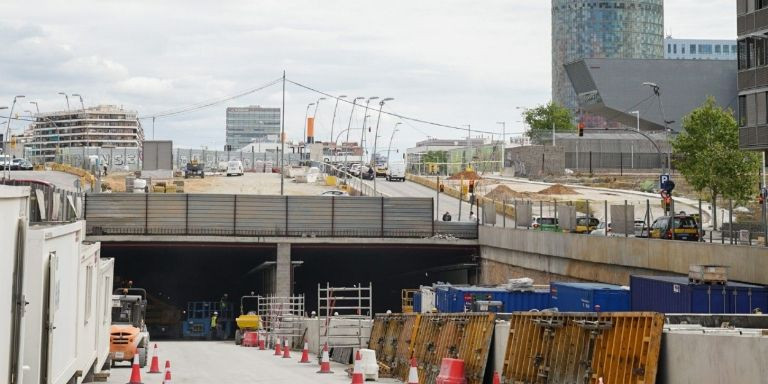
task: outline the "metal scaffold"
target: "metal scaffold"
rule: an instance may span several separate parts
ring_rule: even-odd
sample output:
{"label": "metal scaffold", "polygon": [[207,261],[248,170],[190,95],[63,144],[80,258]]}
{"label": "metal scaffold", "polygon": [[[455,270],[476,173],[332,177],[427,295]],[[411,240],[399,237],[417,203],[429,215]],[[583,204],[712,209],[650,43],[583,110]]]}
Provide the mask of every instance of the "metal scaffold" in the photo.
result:
{"label": "metal scaffold", "polygon": [[263,326],[268,335],[268,340],[271,348],[275,341],[287,339],[291,345],[298,345],[303,339],[303,319],[305,315],[305,299],[304,295],[286,297],[268,296],[259,298],[258,307],[258,313],[263,322]]}
{"label": "metal scaffold", "polygon": [[330,348],[358,348],[366,348],[372,325],[372,285],[369,281],[368,286],[359,285],[352,287],[331,287],[327,282],[325,288],[318,284],[318,346],[322,347],[326,342]]}

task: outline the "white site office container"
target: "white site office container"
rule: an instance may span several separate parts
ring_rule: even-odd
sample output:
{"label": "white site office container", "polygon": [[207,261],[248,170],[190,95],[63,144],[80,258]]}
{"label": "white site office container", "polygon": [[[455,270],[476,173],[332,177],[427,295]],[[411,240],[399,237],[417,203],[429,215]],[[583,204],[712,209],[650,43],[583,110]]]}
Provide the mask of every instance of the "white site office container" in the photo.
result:
{"label": "white site office container", "polygon": [[97,299],[95,308],[96,322],[96,338],[95,342],[96,346],[97,358],[94,368],[94,372],[100,372],[104,370],[110,370],[109,366],[105,367],[104,365],[109,355],[109,337],[111,325],[111,305],[112,303],[111,298],[113,289],[114,275],[114,259],[99,258],[99,270],[96,287],[97,291]]}
{"label": "white site office container", "polygon": [[[20,344],[14,345],[12,334],[14,314],[13,299],[14,271],[17,267],[16,260],[19,253],[18,247],[23,245],[18,242],[20,231],[24,232],[26,228],[30,191],[29,187],[15,187],[0,185],[0,235],[0,310],[3,314],[0,318],[0,382],[9,382],[18,381],[20,369],[20,355],[23,351],[23,338],[19,337]],[[13,355],[18,356],[16,364],[12,363]],[[19,335],[22,329],[17,329]]]}
{"label": "white site office container", "polygon": [[421,302],[420,313],[431,313],[436,311],[435,294],[433,287],[425,286],[420,287],[421,294],[420,296]]}
{"label": "white site office container", "polygon": [[97,340],[97,332],[102,332],[97,313],[99,306],[97,302],[99,296],[97,279],[99,272],[100,244],[84,244],[85,226],[84,220],[75,223],[52,225],[38,225],[30,227],[27,238],[24,277],[24,291],[29,303],[24,319],[25,331],[25,349],[23,364],[27,369],[22,380],[26,384],[48,384],[81,383],[97,362],[98,344],[104,340]]}

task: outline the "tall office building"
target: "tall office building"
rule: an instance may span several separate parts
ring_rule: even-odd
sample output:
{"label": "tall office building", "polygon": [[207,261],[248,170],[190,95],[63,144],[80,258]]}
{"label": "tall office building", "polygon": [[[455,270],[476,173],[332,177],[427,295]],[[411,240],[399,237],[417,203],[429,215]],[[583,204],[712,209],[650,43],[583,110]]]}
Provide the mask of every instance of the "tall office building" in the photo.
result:
{"label": "tall office building", "polygon": [[732,40],[692,39],[678,39],[667,36],[664,41],[665,47],[665,52],[664,54],[666,59],[686,59],[709,60],[737,60],[737,50],[736,41]]}
{"label": "tall office building", "polygon": [[663,12],[663,0],[635,0],[613,1],[575,0],[552,0],[552,99],[574,111],[578,108],[577,97],[565,70],[565,64],[587,58],[656,59],[664,58]]}
{"label": "tall office building", "polygon": [[226,143],[231,150],[238,150],[255,141],[278,141],[280,133],[280,108],[273,108],[257,106],[250,106],[246,107],[230,107],[226,109]]}
{"label": "tall office building", "polygon": [[27,143],[29,155],[36,161],[52,161],[61,148],[79,147],[141,148],[144,140],[144,132],[137,118],[137,112],[124,110],[123,108],[112,105],[102,105],[81,110],[45,112],[34,115],[35,122],[31,124],[32,134],[31,143]]}
{"label": "tall office building", "polygon": [[738,72],[739,146],[743,149],[768,151],[768,36],[765,32],[768,28],[768,1],[744,0],[737,0],[737,22]]}

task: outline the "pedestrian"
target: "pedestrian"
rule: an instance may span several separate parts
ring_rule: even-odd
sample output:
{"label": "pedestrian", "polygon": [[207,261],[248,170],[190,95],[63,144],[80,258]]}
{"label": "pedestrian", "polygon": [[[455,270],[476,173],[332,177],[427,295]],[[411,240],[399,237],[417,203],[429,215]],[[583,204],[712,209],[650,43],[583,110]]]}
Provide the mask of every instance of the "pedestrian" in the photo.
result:
{"label": "pedestrian", "polygon": [[452,218],[449,212],[447,210],[442,217],[442,220],[445,222],[449,222],[453,219]]}
{"label": "pedestrian", "polygon": [[105,176],[106,178],[107,174],[107,169],[108,169],[106,165],[104,165],[103,168],[103,176]]}
{"label": "pedestrian", "polygon": [[212,317],[211,315],[210,330],[210,334],[211,338],[217,338],[218,336],[217,330],[218,320],[218,312],[214,311]]}
{"label": "pedestrian", "polygon": [[476,219],[475,215],[473,211],[470,211],[469,218],[470,221],[476,221]]}

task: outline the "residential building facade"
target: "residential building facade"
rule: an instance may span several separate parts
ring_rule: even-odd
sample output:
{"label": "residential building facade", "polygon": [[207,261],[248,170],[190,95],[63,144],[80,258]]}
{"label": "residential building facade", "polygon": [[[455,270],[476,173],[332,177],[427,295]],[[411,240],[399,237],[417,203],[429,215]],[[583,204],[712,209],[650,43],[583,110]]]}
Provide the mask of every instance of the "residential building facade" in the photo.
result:
{"label": "residential building facade", "polygon": [[227,147],[231,150],[239,150],[253,142],[264,141],[269,141],[273,142],[277,140],[280,134],[280,125],[281,119],[280,112],[280,108],[263,107],[258,106],[238,107],[230,107],[226,109],[226,141]]}
{"label": "residential building facade", "polygon": [[664,57],[667,59],[687,59],[710,60],[737,60],[737,48],[736,41],[732,40],[690,39],[678,39],[667,36],[664,41],[665,47]]}
{"label": "residential building facade", "polygon": [[141,148],[144,138],[144,133],[135,111],[130,111],[114,105],[100,105],[82,110],[45,112],[34,115],[35,121],[31,126],[33,136],[31,142],[27,144],[27,152],[32,161],[38,162],[53,161],[62,148],[91,147],[114,148]]}
{"label": "residential building facade", "polygon": [[738,111],[739,133],[739,144],[741,149],[768,151],[768,33],[768,1],[762,0],[737,0],[737,22],[738,88]]}
{"label": "residential building facade", "polygon": [[663,0],[594,1],[590,0],[552,0],[552,100],[574,111],[578,109],[577,97],[565,70],[565,64],[578,60],[590,58],[659,59],[664,58],[663,7]]}

